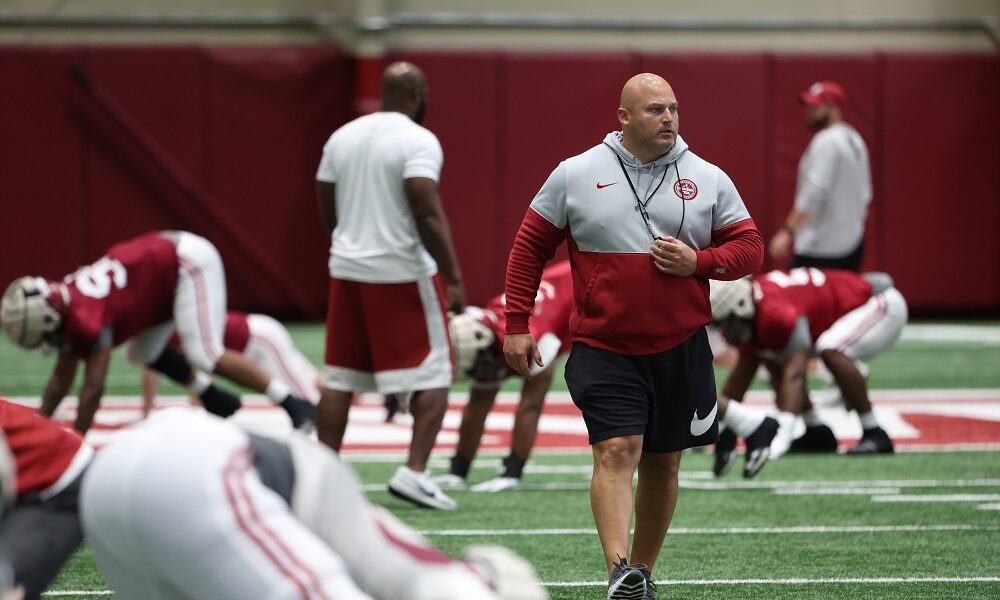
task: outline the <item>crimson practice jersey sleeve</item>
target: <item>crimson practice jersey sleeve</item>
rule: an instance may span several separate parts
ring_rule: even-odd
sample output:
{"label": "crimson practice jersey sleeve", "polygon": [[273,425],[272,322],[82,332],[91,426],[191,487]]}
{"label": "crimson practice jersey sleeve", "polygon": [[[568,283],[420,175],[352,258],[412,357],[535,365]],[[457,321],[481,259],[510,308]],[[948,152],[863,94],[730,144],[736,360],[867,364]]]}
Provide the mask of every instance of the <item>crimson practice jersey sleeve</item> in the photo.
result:
{"label": "crimson practice jersey sleeve", "polygon": [[105,329],[111,328],[113,345],[117,345],[148,328],[171,320],[178,277],[179,264],[174,243],[158,233],[150,233],[112,246],[103,257],[92,264],[81,268],[65,278],[71,300],[66,324],[68,341],[73,352],[84,357],[91,352]]}
{"label": "crimson practice jersey sleeve", "polygon": [[[573,307],[573,288],[572,273],[569,261],[562,261],[544,269],[536,296],[529,328],[530,332],[536,341],[548,334],[554,335],[561,341],[560,354],[568,350],[571,343],[569,328],[569,317]],[[501,294],[486,305],[485,310],[491,315],[487,323],[495,332],[499,345],[502,346],[505,335],[505,318],[506,296]]]}
{"label": "crimson practice jersey sleeve", "polygon": [[809,323],[810,335],[813,342],[836,321],[852,310],[865,303],[871,297],[872,287],[861,275],[847,271],[823,270],[812,268],[799,268],[788,272],[773,271],[753,279],[753,291],[756,308],[754,338],[757,349],[779,352],[784,351],[798,318],[805,315]]}
{"label": "crimson practice jersey sleeve", "polygon": [[57,482],[70,465],[83,443],[81,436],[61,426],[30,408],[0,398],[0,423],[16,463],[16,488],[18,496],[44,490]]}

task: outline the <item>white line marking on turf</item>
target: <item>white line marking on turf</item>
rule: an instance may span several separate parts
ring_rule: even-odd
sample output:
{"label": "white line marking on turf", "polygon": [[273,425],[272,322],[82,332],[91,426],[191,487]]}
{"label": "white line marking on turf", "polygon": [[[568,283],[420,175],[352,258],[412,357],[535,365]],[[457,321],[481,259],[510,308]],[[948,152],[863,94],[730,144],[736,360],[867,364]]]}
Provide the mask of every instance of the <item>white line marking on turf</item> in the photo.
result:
{"label": "white line marking on turf", "polygon": [[941,494],[939,495],[922,495],[874,496],[870,499],[874,502],[911,502],[920,503],[943,502],[989,502],[1000,501],[1000,494]]}
{"label": "white line marking on turf", "polygon": [[[777,579],[727,579],[705,580],[658,580],[654,582],[658,586],[673,586],[680,585],[703,586],[754,585],[812,585],[835,584],[906,584],[929,583],[990,583],[1000,581],[1000,577],[924,577],[902,578],[879,578],[799,578]],[[585,582],[546,582],[542,584],[547,587],[607,587],[607,581],[589,581]]]}
{"label": "white line marking on turf", "polygon": [[706,482],[681,480],[681,487],[692,489],[711,490],[754,489],[796,489],[801,488],[808,489],[842,487],[873,487],[896,488],[919,487],[953,487],[957,488],[974,487],[1000,487],[1000,479],[957,479],[953,480],[939,479],[932,480],[834,481],[736,481],[729,482],[721,481]]}
{"label": "white line marking on turf", "polygon": [[[659,580],[654,583],[659,586],[675,586],[680,585],[703,586],[756,585],[812,585],[835,584],[906,584],[929,583],[987,583],[1000,582],[1000,577],[918,577],[913,578],[836,578],[754,579],[681,580]],[[574,582],[543,582],[545,587],[607,587],[607,581],[578,581]],[[43,596],[107,596],[115,594],[109,590],[102,591],[58,591],[44,592]]]}
{"label": "white line marking on turf", "polygon": [[[881,526],[810,526],[743,528],[671,528],[670,535],[753,535],[839,533],[883,533],[973,531],[1000,531],[1000,526],[990,526],[963,524],[945,525],[903,525]],[[417,532],[423,535],[446,537],[507,536],[586,535],[596,534],[596,529],[567,529],[510,529],[504,530],[472,529],[425,530]]]}
{"label": "white line marking on turf", "polygon": [[900,488],[890,488],[880,487],[876,488],[868,487],[846,487],[844,488],[801,488],[779,489],[773,490],[774,494],[779,495],[879,495],[900,494]]}
{"label": "white line marking on turf", "polygon": [[983,504],[976,507],[981,510],[1000,510],[1000,503],[989,503]]}

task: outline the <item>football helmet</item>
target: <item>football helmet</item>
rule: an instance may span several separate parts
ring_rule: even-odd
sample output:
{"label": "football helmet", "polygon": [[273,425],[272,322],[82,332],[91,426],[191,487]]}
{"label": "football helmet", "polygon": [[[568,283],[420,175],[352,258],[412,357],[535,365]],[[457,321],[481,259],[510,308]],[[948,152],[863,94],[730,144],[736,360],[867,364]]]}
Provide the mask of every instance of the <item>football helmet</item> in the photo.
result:
{"label": "football helmet", "polygon": [[453,353],[457,380],[462,380],[470,378],[474,367],[481,352],[488,349],[495,342],[495,336],[493,332],[468,310],[460,314],[451,315],[449,319],[449,331]]}
{"label": "football helmet", "polygon": [[52,290],[48,282],[42,278],[26,276],[16,280],[9,285],[0,303],[0,322],[4,331],[14,343],[26,349],[33,349],[48,344],[48,338],[57,331],[63,319],[58,311],[48,302],[47,298]]}
{"label": "football helmet", "polygon": [[741,319],[749,319],[754,316],[755,310],[753,299],[752,285],[749,277],[731,281],[710,280],[710,299],[713,321],[718,322],[723,322],[734,317]]}

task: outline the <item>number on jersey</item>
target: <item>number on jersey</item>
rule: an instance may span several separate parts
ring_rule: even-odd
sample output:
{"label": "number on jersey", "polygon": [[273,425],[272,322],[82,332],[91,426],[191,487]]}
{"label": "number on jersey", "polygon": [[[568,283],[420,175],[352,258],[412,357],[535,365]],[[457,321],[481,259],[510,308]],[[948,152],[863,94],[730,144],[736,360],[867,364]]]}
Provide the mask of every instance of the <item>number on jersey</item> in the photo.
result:
{"label": "number on jersey", "polygon": [[106,257],[103,257],[91,265],[80,268],[74,273],[66,278],[66,283],[73,283],[80,292],[86,296],[97,299],[102,299],[108,296],[112,289],[123,289],[127,284],[127,271],[120,261]]}

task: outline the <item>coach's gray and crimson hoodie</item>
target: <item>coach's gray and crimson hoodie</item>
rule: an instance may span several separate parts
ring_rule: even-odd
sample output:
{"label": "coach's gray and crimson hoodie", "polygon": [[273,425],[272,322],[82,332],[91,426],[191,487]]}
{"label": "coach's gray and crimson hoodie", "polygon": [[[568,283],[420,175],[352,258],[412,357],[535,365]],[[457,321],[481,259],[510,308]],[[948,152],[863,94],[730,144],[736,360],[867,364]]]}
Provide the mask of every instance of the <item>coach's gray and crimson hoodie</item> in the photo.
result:
{"label": "coach's gray and crimson hoodie", "polygon": [[[563,239],[568,245],[572,265],[575,303],[570,322],[573,341],[628,355],[656,354],[680,344],[711,319],[708,278],[734,280],[759,270],[763,259],[763,241],[731,180],[722,170],[694,154],[680,136],[667,155],[644,165],[621,145],[622,132],[608,133],[603,143],[562,162],[547,179],[527,210],[510,254],[506,277],[506,334],[528,333],[528,323],[543,268]],[[637,198],[644,203],[653,234],[660,237],[675,236],[697,252],[697,269],[691,277],[667,276],[656,269],[650,250],[652,238],[637,205]]]}

